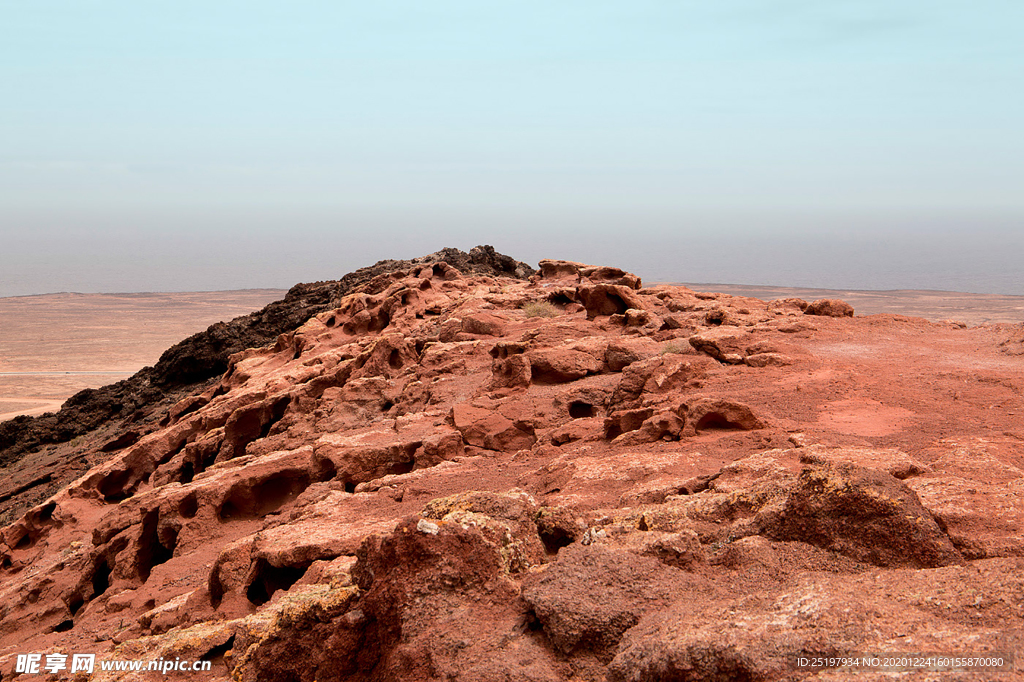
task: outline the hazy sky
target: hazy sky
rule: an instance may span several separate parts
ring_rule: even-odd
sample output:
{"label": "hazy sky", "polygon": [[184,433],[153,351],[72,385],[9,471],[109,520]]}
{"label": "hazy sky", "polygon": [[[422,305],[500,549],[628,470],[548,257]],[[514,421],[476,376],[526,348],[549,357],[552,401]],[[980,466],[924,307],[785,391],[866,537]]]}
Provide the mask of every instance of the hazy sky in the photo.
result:
{"label": "hazy sky", "polygon": [[927,288],[1024,293],[1024,47],[1024,3],[1019,0],[633,0],[290,2],[243,1],[0,0],[0,296],[59,291],[191,290],[275,286],[333,277],[385,257],[413,257],[444,247],[488,243],[525,261],[554,257],[620,265],[651,279],[864,288]]}

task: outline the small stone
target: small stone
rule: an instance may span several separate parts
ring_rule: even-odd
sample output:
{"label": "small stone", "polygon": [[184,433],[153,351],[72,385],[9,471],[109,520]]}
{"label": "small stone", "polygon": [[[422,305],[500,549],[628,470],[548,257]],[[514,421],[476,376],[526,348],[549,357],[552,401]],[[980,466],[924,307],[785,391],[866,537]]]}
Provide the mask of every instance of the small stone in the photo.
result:
{"label": "small stone", "polygon": [[599,539],[606,538],[608,534],[603,528],[588,528],[581,540],[581,545],[589,545],[598,540]]}
{"label": "small stone", "polygon": [[439,531],[439,524],[424,519],[420,519],[417,524],[417,531],[427,534],[433,535],[437,535]]}

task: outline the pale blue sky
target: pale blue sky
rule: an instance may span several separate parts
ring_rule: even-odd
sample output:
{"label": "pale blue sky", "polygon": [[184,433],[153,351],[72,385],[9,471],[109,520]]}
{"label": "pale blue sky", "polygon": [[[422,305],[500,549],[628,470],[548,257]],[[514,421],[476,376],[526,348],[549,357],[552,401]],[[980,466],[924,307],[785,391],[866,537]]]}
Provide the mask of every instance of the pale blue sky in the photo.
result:
{"label": "pale blue sky", "polygon": [[55,291],[177,290],[276,286],[335,277],[380,258],[416,256],[443,247],[488,243],[523,260],[558,257],[622,265],[653,279],[866,288],[947,288],[1024,294],[1017,266],[1024,254],[1024,7],[1020,0],[821,0],[416,2],[0,1],[0,296]]}

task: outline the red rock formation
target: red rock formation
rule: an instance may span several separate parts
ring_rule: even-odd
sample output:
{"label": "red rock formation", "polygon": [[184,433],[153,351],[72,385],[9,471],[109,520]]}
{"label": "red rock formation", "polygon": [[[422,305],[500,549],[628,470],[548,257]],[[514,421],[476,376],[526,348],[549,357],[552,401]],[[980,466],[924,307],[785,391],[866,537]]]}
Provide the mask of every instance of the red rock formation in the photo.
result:
{"label": "red rock formation", "polygon": [[[639,278],[614,268],[542,260],[539,275],[464,272],[453,258],[396,262],[268,345],[234,352],[218,381],[164,405],[160,423],[144,429],[114,425],[22,460],[10,476],[30,481],[33,457],[48,465],[85,459],[86,471],[0,531],[0,676],[11,673],[18,652],[95,652],[102,658],[216,658],[210,680],[833,680],[795,666],[796,656],[814,652],[1010,652],[1020,647],[1024,509],[1024,436],[1019,427],[1024,370],[1007,349],[1006,329],[968,329],[891,316],[856,318],[843,302],[762,301],[665,286],[642,288]],[[145,675],[98,673],[90,679],[146,679]]]}

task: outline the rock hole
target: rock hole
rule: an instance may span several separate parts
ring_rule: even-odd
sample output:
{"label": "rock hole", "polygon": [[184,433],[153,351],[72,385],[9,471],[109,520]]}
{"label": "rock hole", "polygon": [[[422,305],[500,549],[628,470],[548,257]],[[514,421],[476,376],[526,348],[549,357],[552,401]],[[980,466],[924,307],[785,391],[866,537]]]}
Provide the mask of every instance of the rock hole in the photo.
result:
{"label": "rock hole", "polygon": [[238,409],[228,421],[225,427],[225,441],[232,443],[231,459],[244,455],[246,446],[250,443],[265,437],[270,434],[272,428],[283,416],[290,402],[290,396],[281,396],[272,403],[269,408],[265,405],[254,405]]}
{"label": "rock hole", "polygon": [[213,609],[217,609],[222,601],[225,590],[219,578],[218,572],[215,565],[213,572],[211,571],[208,584],[208,590],[210,597],[210,603]]}
{"label": "rock hole", "polygon": [[356,487],[356,483],[352,481],[346,481],[344,484],[344,489],[346,493],[354,494]]}
{"label": "rock hole", "polygon": [[216,646],[212,648],[200,657],[200,660],[207,661],[214,661],[223,660],[228,651],[232,649],[234,643],[235,637],[233,634],[224,644]]}
{"label": "rock hole", "polygon": [[276,477],[263,481],[254,488],[253,493],[257,503],[257,515],[262,516],[279,508],[296,497],[309,486],[309,478],[304,472],[301,476],[290,478],[282,478]]}
{"label": "rock hole", "polygon": [[393,402],[389,400],[385,400],[381,406],[381,412],[386,412],[390,410],[394,406]]}
{"label": "rock hole", "polygon": [[18,550],[29,548],[33,543],[34,539],[32,535],[22,528],[19,528],[23,533],[13,545],[13,549]]}
{"label": "rock hole", "polygon": [[555,555],[560,549],[574,543],[574,537],[564,529],[557,528],[544,529],[539,534],[542,542],[548,555]]}
{"label": "rock hole", "polygon": [[136,559],[138,576],[143,583],[148,581],[153,568],[171,559],[176,545],[177,537],[177,532],[172,529],[166,529],[162,535],[158,533],[159,515],[158,509],[144,514],[139,540],[139,547]]}
{"label": "rock hole", "polygon": [[523,354],[525,351],[525,344],[512,344],[501,342],[499,342],[492,347],[489,351],[490,356],[495,359],[506,359],[512,355]]}
{"label": "rock hole", "polygon": [[102,479],[96,488],[106,503],[117,503],[130,497],[131,493],[126,487],[131,474],[127,471],[115,471]]}
{"label": "rock hole", "polygon": [[194,466],[192,462],[185,462],[179,471],[179,483],[184,484],[182,485],[192,482],[195,474]]}
{"label": "rock hole", "polygon": [[556,369],[551,369],[534,366],[531,373],[531,383],[535,385],[552,385],[566,383],[572,380],[560,371]]}
{"label": "rock hole", "polygon": [[388,365],[393,369],[397,369],[401,368],[403,364],[400,353],[399,349],[392,349],[389,354],[388,359]]}
{"label": "rock hole", "polygon": [[569,406],[569,414],[572,419],[589,418],[596,416],[596,407],[583,401],[572,401]]}
{"label": "rock hole", "polygon": [[430,281],[426,279],[422,279],[419,285],[419,289],[424,291],[428,290],[432,288]]}
{"label": "rock hole", "polygon": [[335,326],[336,322],[337,321],[335,316],[331,315],[326,322],[326,326],[330,328]]}
{"label": "rock hole", "polygon": [[328,458],[324,458],[316,462],[316,466],[315,479],[320,482],[323,482],[331,480],[337,475],[337,468],[333,461]]}
{"label": "rock hole", "polygon": [[84,604],[84,600],[81,595],[76,593],[70,599],[67,605],[71,616],[75,616]]}
{"label": "rock hole", "polygon": [[390,468],[390,473],[396,475],[409,473],[415,468],[415,460],[411,459],[405,462],[397,462],[392,464]]}
{"label": "rock hole", "polygon": [[178,508],[179,514],[184,518],[193,518],[196,514],[198,510],[197,498],[194,493],[186,496],[180,501]]}
{"label": "rock hole", "polygon": [[534,611],[531,609],[524,614],[525,624],[526,630],[532,632],[543,632],[543,626],[541,622]]}
{"label": "rock hole", "polygon": [[40,509],[38,513],[38,517],[39,521],[43,522],[50,521],[54,512],[56,508],[56,502],[50,502],[45,505]]}
{"label": "rock hole", "polygon": [[276,591],[288,591],[304,575],[310,564],[308,563],[292,566],[275,567],[262,558],[257,561],[252,581],[246,591],[246,597],[252,604],[259,606],[268,602]]}
{"label": "rock hole", "polygon": [[378,309],[372,316],[369,325],[369,332],[379,332],[386,328],[390,323],[390,316],[385,310]]}
{"label": "rock hole", "polygon": [[212,466],[216,463],[216,459],[219,452],[217,448],[210,448],[204,455],[201,461],[201,467],[198,471],[204,471]]}
{"label": "rock hole", "polygon": [[619,296],[615,294],[609,294],[607,298],[608,304],[605,308],[610,309],[609,306],[614,307],[614,312],[608,314],[617,314],[621,315],[626,313],[629,308],[628,304]]}
{"label": "rock hole", "polygon": [[271,407],[269,418],[266,424],[263,425],[260,432],[260,438],[264,438],[270,433],[271,427],[282,419],[290,403],[290,396],[283,396],[275,401]]}
{"label": "rock hole", "polygon": [[432,265],[432,277],[443,277],[445,272],[447,268],[446,268],[439,263]]}
{"label": "rock hole", "polygon": [[623,431],[619,423],[616,422],[606,426],[605,431],[605,440],[612,440],[617,437],[623,433]]}
{"label": "rock hole", "polygon": [[309,475],[304,471],[281,472],[280,474],[252,485],[248,482],[236,485],[230,489],[218,512],[221,521],[242,518],[261,517],[275,511],[296,497],[310,485]]}
{"label": "rock hole", "polygon": [[158,538],[160,545],[166,549],[169,555],[168,558],[172,557],[177,544],[179,529],[172,526],[165,526],[158,531]]}
{"label": "rock hole", "polygon": [[110,586],[110,582],[111,568],[107,559],[103,558],[95,564],[91,580],[93,591],[92,599],[95,599],[102,595]]}
{"label": "rock hole", "polygon": [[[250,409],[240,413],[236,417],[229,421],[225,429],[226,441],[234,441],[231,459],[244,455],[245,445],[261,437],[265,423],[259,409]],[[265,430],[269,432],[269,425]]]}
{"label": "rock hole", "polygon": [[[171,447],[157,459],[157,464],[163,464],[169,461],[178,455],[182,453],[192,440],[194,440],[194,436],[190,438],[183,438],[178,441],[176,445]],[[147,472],[144,479],[147,483],[149,474],[149,473]]]}
{"label": "rock hole", "polygon": [[704,319],[706,324],[714,326],[718,326],[722,325],[726,317],[725,312],[721,310],[713,310],[706,314]]}
{"label": "rock hole", "polygon": [[66,619],[53,627],[52,632],[65,632],[70,630],[74,627],[74,623],[72,619]]}
{"label": "rock hole", "polygon": [[218,511],[218,516],[221,521],[226,521],[247,516],[230,498],[223,503]]}
{"label": "rock hole", "polygon": [[716,412],[709,412],[700,418],[695,426],[696,431],[707,430],[743,430],[743,426],[735,422],[729,421],[723,414]]}
{"label": "rock hole", "polygon": [[574,303],[573,299],[567,295],[563,293],[557,293],[548,296],[547,299],[550,303],[557,305],[566,305]]}
{"label": "rock hole", "polygon": [[626,303],[619,295],[609,292],[604,293],[591,297],[584,302],[587,309],[588,319],[593,319],[598,316],[623,315],[629,307]]}

